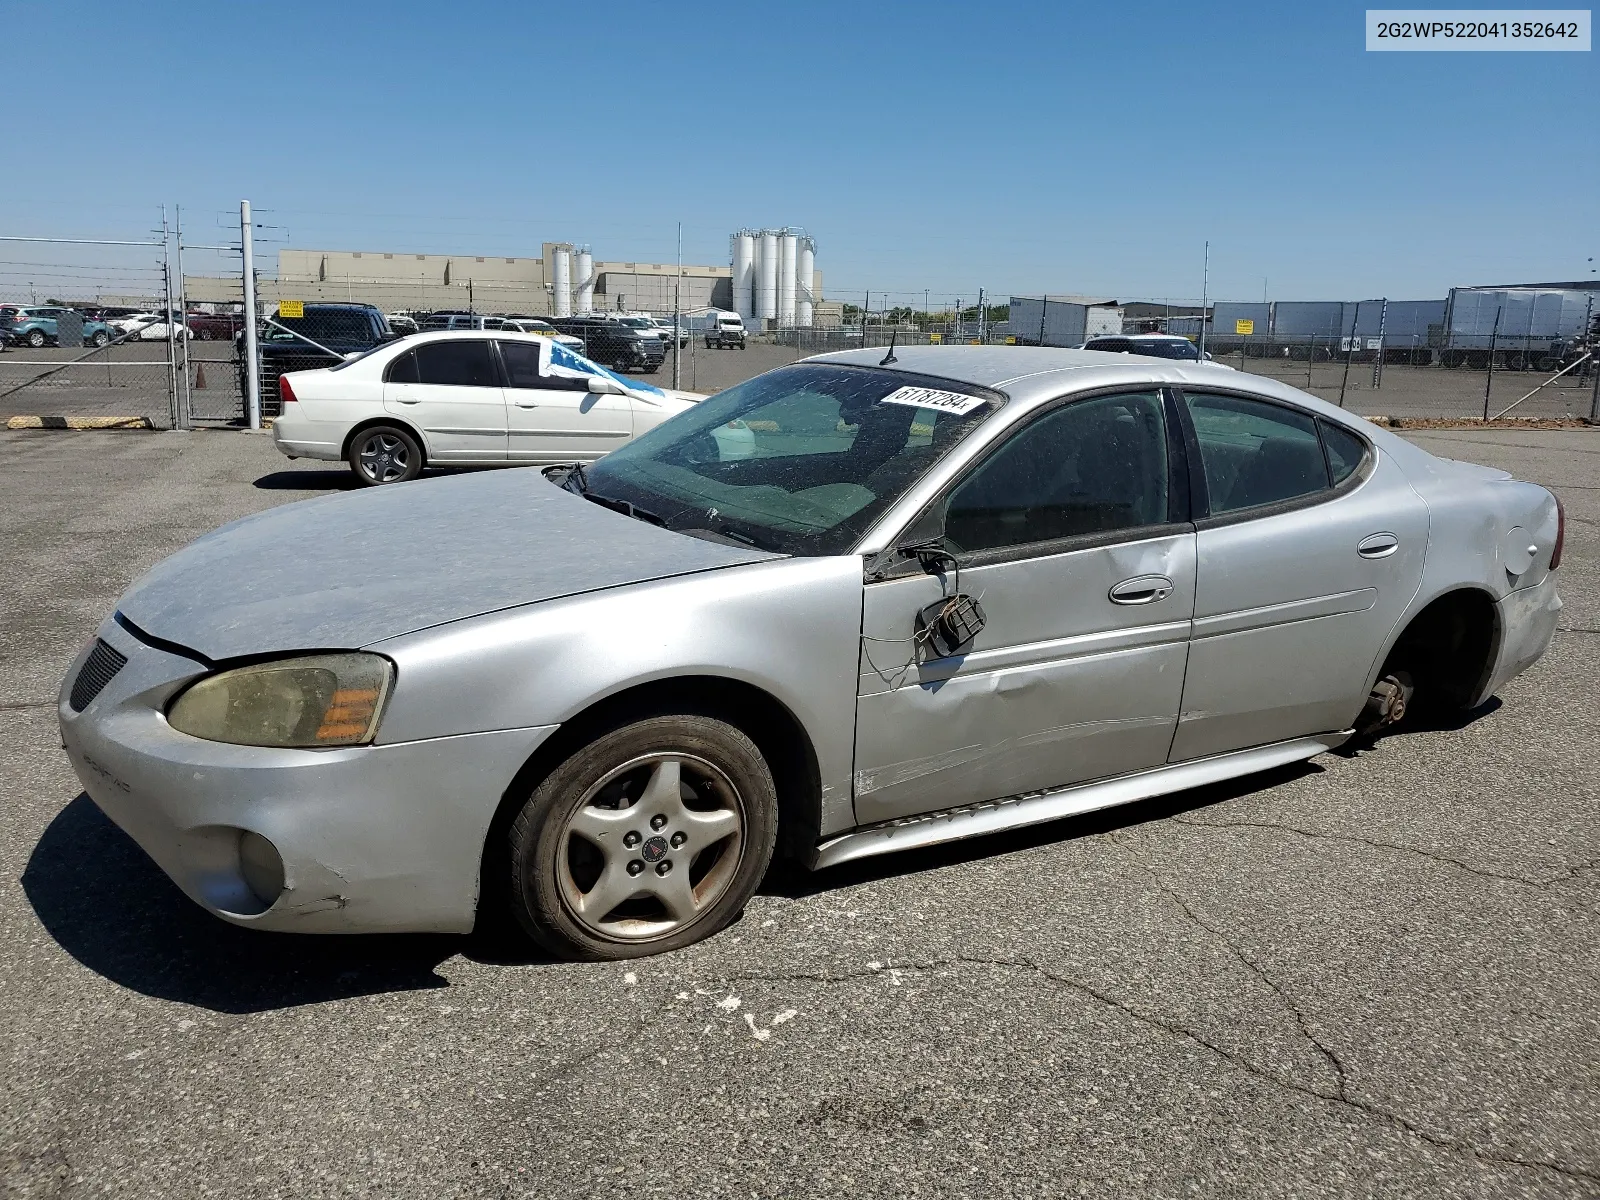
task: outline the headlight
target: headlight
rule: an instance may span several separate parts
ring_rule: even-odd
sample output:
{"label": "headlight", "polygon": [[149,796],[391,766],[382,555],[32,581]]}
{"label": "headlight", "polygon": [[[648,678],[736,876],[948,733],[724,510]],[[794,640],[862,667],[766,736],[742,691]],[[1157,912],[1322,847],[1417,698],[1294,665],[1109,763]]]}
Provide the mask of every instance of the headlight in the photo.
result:
{"label": "headlight", "polygon": [[205,740],[262,747],[313,747],[363,744],[374,737],[393,675],[392,663],[380,656],[367,653],[345,653],[287,659],[226,671],[199,681],[182,693],[167,713],[172,728]]}

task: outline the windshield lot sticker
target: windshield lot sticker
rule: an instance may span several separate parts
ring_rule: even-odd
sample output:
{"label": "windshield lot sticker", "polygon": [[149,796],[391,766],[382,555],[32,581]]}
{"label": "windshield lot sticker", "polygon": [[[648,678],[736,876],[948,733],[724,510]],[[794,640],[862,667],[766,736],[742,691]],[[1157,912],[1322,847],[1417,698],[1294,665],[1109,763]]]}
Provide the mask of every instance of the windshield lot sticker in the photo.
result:
{"label": "windshield lot sticker", "polygon": [[911,386],[904,386],[883,397],[880,402],[904,405],[964,415],[987,403],[983,398],[942,390]]}

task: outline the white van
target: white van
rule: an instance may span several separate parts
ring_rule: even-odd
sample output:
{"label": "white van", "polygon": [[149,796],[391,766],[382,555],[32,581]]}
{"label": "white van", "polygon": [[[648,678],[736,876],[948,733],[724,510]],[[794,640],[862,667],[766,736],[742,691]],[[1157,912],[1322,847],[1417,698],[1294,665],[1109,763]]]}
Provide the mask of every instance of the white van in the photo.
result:
{"label": "white van", "polygon": [[706,325],[705,338],[705,348],[724,348],[735,345],[742,350],[746,348],[746,331],[740,316],[736,313],[720,312]]}

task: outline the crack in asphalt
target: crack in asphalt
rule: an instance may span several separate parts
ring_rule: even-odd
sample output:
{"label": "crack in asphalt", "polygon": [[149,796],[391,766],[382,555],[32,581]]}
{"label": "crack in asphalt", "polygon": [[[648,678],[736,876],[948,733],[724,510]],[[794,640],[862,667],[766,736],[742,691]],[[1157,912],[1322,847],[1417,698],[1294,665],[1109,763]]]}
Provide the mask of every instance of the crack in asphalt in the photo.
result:
{"label": "crack in asphalt", "polygon": [[1566,633],[1600,633],[1600,628],[1582,627],[1564,627],[1558,626],[1555,632]]}
{"label": "crack in asphalt", "polygon": [[[1073,990],[1119,1012],[1133,1020],[1199,1046],[1239,1070],[1276,1087],[1323,1102],[1337,1104],[1387,1124],[1434,1147],[1467,1154],[1485,1163],[1550,1171],[1569,1178],[1600,1183],[1600,1173],[1556,1162],[1497,1151],[1453,1136],[1426,1130],[1405,1116],[1349,1094],[1345,1087],[1344,1069],[1329,1055],[1340,1080],[1339,1090],[1328,1091],[1276,1075],[1188,1027],[1154,1014],[1139,1010],[1112,995],[1081,980],[1050,971],[1028,956],[1000,957],[960,954],[949,957],[878,964],[868,968],[841,972],[734,972],[717,976],[725,982],[811,982],[823,984],[847,983],[883,977],[894,971],[903,974],[919,974],[959,965],[989,966],[1024,971]],[[1326,1055],[1326,1049],[1312,1039]]]}
{"label": "crack in asphalt", "polygon": [[1219,929],[1199,916],[1186,900],[1154,869],[1149,865],[1132,845],[1113,834],[1111,841],[1120,848],[1127,850],[1137,866],[1148,875],[1157,888],[1188,917],[1191,922],[1211,935],[1227,949],[1229,953],[1276,995],[1283,1006],[1294,1018],[1302,1034],[1333,1071],[1338,1100],[1349,1103],[1348,1076],[1345,1066],[1335,1053],[1317,1037],[1311,1029],[1306,1015],[1290,995],[1235,943]]}
{"label": "crack in asphalt", "polygon": [[32,702],[12,702],[0,703],[0,711],[14,711],[38,708],[54,707],[56,701],[36,701]]}
{"label": "crack in asphalt", "polygon": [[1337,841],[1378,849],[1396,851],[1420,856],[1482,878],[1515,883],[1538,888],[1580,880],[1588,872],[1593,870],[1600,859],[1594,859],[1566,869],[1565,873],[1541,879],[1483,869],[1446,855],[1416,847],[1346,834],[1330,833],[1277,822],[1255,821],[1203,821],[1182,817],[1171,817],[1172,823],[1193,827],[1220,829],[1260,829],[1291,833],[1310,839]]}

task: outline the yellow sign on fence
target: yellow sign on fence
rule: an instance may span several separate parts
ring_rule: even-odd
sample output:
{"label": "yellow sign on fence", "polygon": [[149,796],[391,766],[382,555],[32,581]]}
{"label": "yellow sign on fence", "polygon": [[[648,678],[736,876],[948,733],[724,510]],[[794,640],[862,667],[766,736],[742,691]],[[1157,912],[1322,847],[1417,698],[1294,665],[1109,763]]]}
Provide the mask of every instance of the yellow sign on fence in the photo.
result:
{"label": "yellow sign on fence", "polygon": [[1236,319],[1235,324],[1235,334],[1247,336],[1253,335],[1254,324],[1253,319]]}
{"label": "yellow sign on fence", "polygon": [[1017,345],[1017,340],[1014,335],[1008,335],[1005,340],[1005,345]]}
{"label": "yellow sign on fence", "polygon": [[943,335],[941,333],[933,332],[928,335],[930,344],[941,344]]}
{"label": "yellow sign on fence", "polygon": [[280,300],[278,311],[279,319],[304,318],[304,302],[300,300]]}

